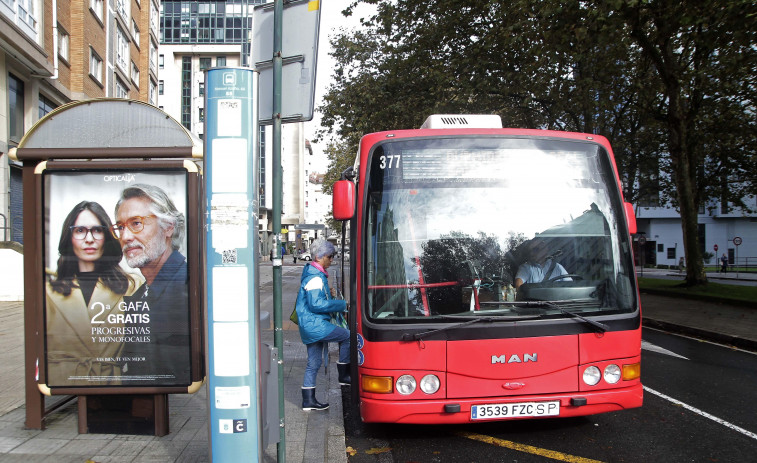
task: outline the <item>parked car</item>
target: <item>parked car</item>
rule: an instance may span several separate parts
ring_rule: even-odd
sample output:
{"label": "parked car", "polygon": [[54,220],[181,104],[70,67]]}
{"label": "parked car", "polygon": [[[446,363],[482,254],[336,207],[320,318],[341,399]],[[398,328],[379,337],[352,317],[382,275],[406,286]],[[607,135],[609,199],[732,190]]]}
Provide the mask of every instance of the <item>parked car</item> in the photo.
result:
{"label": "parked car", "polygon": [[309,251],[303,251],[298,255],[298,259],[304,260],[307,261],[311,261],[312,259],[311,255]]}

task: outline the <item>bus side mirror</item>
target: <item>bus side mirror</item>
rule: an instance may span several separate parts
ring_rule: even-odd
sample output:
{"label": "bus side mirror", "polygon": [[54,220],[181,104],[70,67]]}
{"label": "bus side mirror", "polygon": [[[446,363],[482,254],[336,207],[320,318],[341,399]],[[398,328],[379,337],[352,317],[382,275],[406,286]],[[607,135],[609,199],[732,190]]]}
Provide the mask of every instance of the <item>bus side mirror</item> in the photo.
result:
{"label": "bus side mirror", "polygon": [[624,201],[624,206],[626,218],[628,226],[629,232],[632,235],[637,233],[637,226],[635,213],[634,208],[632,204]]}
{"label": "bus side mirror", "polygon": [[355,186],[353,182],[348,180],[338,180],[333,187],[333,194],[332,198],[333,204],[333,216],[335,220],[348,220],[353,217],[355,208]]}

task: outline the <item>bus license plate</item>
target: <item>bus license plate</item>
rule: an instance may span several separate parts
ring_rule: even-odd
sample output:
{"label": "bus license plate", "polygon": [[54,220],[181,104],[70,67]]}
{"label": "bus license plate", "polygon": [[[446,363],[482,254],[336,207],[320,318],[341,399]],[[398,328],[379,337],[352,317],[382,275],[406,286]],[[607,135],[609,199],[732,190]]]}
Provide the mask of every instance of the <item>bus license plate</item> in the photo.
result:
{"label": "bus license plate", "polygon": [[471,420],[495,419],[529,417],[559,416],[560,408],[560,401],[549,401],[547,402],[531,402],[515,403],[495,404],[475,405],[471,407]]}

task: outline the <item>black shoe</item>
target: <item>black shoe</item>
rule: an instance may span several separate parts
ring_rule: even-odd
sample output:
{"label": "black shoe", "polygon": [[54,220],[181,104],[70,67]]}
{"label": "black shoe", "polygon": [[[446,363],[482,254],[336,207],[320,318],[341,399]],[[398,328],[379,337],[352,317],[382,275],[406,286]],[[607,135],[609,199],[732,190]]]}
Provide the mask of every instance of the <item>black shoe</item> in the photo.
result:
{"label": "black shoe", "polygon": [[315,396],[315,388],[302,388],[302,396],[303,400],[302,409],[305,410],[325,410],[329,408],[329,404],[325,404],[318,402]]}
{"label": "black shoe", "polygon": [[338,380],[340,385],[351,385],[350,368],[350,363],[337,363],[338,375]]}

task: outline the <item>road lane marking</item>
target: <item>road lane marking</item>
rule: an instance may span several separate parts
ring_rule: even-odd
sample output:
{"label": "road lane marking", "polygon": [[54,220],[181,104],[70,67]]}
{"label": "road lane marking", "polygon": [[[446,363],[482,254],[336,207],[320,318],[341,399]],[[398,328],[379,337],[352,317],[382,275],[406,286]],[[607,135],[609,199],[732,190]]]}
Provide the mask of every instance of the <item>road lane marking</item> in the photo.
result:
{"label": "road lane marking", "polygon": [[541,456],[560,461],[575,463],[601,463],[600,461],[571,455],[559,452],[501,439],[496,438],[489,436],[473,433],[460,431],[456,433],[458,436],[518,451]]}
{"label": "road lane marking", "polygon": [[667,355],[684,359],[689,360],[687,357],[677,354],[673,352],[651,343],[647,341],[642,340],[642,346],[641,344],[642,349]]}
{"label": "road lane marking", "polygon": [[699,415],[714,421],[753,439],[757,440],[757,434],[754,433],[705,412],[671,397],[643,385],[644,390],[660,397],[682,407]]}

